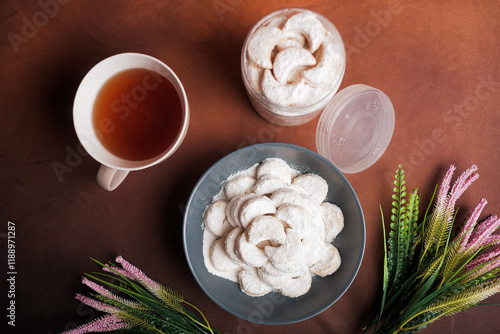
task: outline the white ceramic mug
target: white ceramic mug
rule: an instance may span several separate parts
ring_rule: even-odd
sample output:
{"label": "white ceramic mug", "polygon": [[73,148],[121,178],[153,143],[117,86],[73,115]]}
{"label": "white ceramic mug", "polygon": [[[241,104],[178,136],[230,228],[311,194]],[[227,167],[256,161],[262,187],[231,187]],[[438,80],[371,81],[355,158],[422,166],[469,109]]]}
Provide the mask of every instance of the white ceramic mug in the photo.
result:
{"label": "white ceramic mug", "polygon": [[[158,164],[172,155],[178,148],[184,139],[188,129],[190,114],[188,100],[184,89],[178,77],[168,66],[159,60],[147,55],[136,53],[124,53],[115,55],[101,61],[89,71],[80,84],[75,97],[73,109],[73,120],[76,133],[82,145],[89,154],[101,164],[97,176],[97,184],[106,190],[112,191],[120,185],[130,171],[143,169]],[[101,143],[99,139],[99,129],[94,128],[92,120],[93,109],[96,96],[106,81],[119,72],[133,68],[143,68],[157,73],[169,80],[175,88],[181,101],[182,111],[182,120],[178,135],[171,146],[157,156],[146,160],[138,161],[125,160],[109,152]]]}

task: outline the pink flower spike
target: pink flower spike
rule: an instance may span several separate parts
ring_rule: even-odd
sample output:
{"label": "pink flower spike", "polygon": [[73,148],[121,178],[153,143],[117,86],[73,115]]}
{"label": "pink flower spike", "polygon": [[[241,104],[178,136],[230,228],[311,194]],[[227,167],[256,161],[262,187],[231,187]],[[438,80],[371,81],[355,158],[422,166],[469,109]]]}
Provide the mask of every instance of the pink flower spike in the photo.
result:
{"label": "pink flower spike", "polygon": [[[449,196],[449,200],[446,208],[446,212],[452,213],[454,210],[455,204],[458,199],[479,176],[479,174],[475,173],[477,170],[477,166],[473,165],[462,174],[457,180],[453,186]],[[451,214],[449,218],[451,220]]]}
{"label": "pink flower spike", "polygon": [[466,223],[455,240],[457,240],[461,238],[460,248],[463,249],[465,248],[471,235],[473,231],[473,227],[475,226],[482,211],[487,203],[486,199],[483,198],[473,211],[469,217]]}
{"label": "pink flower spike", "polygon": [[135,278],[129,272],[122,268],[105,266],[101,269],[103,269],[103,271],[110,272],[114,274],[118,273],[123,276],[131,280],[134,280]]}
{"label": "pink flower spike", "polygon": [[159,284],[148,277],[139,269],[131,264],[120,256],[116,257],[116,262],[120,263],[127,272],[135,279],[139,281],[149,288],[151,292],[156,292],[159,288]]}
{"label": "pink flower spike", "polygon": [[454,165],[451,165],[448,170],[444,178],[439,187],[439,191],[438,196],[436,200],[436,205],[439,209],[440,208],[444,209],[448,195],[449,189],[450,189],[451,181],[453,174],[456,168]]}
{"label": "pink flower spike", "polygon": [[478,248],[486,244],[484,242],[500,225],[500,219],[496,216],[490,216],[479,224],[473,232],[468,243],[467,248]]}
{"label": "pink flower spike", "polygon": [[477,257],[472,261],[466,265],[466,269],[469,270],[476,267],[477,266],[490,260],[496,256],[500,256],[500,247],[497,247],[485,253],[480,255]]}
{"label": "pink flower spike", "polygon": [[440,186],[439,195],[439,197],[446,197],[449,191],[453,174],[456,169],[457,168],[453,165],[451,165],[448,170]]}
{"label": "pink flower spike", "polygon": [[85,277],[82,279],[82,283],[85,285],[86,285],[96,292],[102,295],[103,296],[110,298],[112,298],[113,294],[111,292],[100,285],[94,282],[89,280]]}
{"label": "pink flower spike", "polygon": [[93,332],[108,332],[113,331],[130,328],[130,326],[115,316],[111,315],[108,315],[86,324],[78,327],[72,330],[63,332],[62,334],[83,334]]}
{"label": "pink flower spike", "polygon": [[109,305],[95,300],[91,298],[84,296],[80,294],[76,294],[76,299],[89,306],[97,310],[107,313],[114,313],[119,311],[119,309],[115,307]]}
{"label": "pink flower spike", "polygon": [[493,246],[500,245],[500,234],[492,234],[484,240],[483,244]]}

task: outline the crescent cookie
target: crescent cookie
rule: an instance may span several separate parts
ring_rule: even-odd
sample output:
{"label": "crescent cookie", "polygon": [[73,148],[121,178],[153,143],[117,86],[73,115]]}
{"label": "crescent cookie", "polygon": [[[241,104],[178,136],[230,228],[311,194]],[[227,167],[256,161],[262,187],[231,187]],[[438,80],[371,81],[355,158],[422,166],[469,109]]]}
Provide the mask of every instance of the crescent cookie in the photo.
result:
{"label": "crescent cookie", "polygon": [[203,217],[203,223],[205,228],[213,234],[217,236],[225,236],[233,228],[226,218],[226,213],[227,201],[218,201],[207,206],[204,212]]}
{"label": "crescent cookie", "polygon": [[254,187],[253,192],[259,195],[269,195],[279,189],[287,186],[287,183],[281,178],[274,175],[267,174],[269,175],[264,175],[259,178]]}
{"label": "crescent cookie", "polygon": [[257,245],[263,241],[269,240],[272,243],[276,245],[282,244],[285,242],[286,236],[283,225],[278,219],[272,216],[263,215],[254,219],[251,224],[247,228],[246,233],[248,236],[248,241],[253,244]]}
{"label": "crescent cookie", "polygon": [[[279,274],[275,275],[269,274],[269,272],[261,267],[257,269],[257,274],[260,280],[262,281],[269,286],[274,289],[280,289],[293,279],[293,278],[292,274],[281,272]],[[268,262],[271,267],[273,265]]]}
{"label": "crescent cookie", "polygon": [[239,214],[242,206],[248,199],[252,198],[257,197],[257,195],[252,193],[248,194],[242,195],[233,198],[228,205],[229,209],[229,213],[226,209],[226,214],[229,221],[234,227],[242,226],[242,224],[239,218]]}
{"label": "crescent cookie", "polygon": [[284,38],[282,30],[279,28],[271,26],[265,26],[258,29],[253,33],[248,42],[248,48],[247,50],[249,59],[254,63],[259,66],[266,69],[272,69],[271,55],[273,50],[278,43]]}
{"label": "crescent cookie", "polygon": [[237,227],[232,230],[225,238],[224,244],[225,250],[230,259],[234,260],[233,261],[241,266],[244,266],[244,263],[241,261],[236,253],[236,243],[239,237],[244,231],[244,229],[240,227]]}
{"label": "crescent cookie", "polygon": [[304,91],[305,82],[304,78],[295,83],[291,84],[282,84],[278,82],[269,69],[266,69],[264,72],[261,83],[262,92],[267,99],[274,103],[282,105],[294,105],[299,97],[303,95],[301,92]]}
{"label": "crescent cookie", "polygon": [[341,72],[341,52],[335,49],[333,43],[323,43],[319,50],[320,50],[319,60],[316,65],[312,68],[308,69],[303,72],[303,76],[308,84],[314,87],[318,87],[325,86],[330,87],[332,84],[332,78],[337,76],[337,72]]}
{"label": "crescent cookie", "polygon": [[238,217],[241,224],[245,229],[253,220],[259,216],[269,214],[273,214],[276,212],[276,208],[273,202],[268,197],[264,196],[256,196],[248,199],[242,203],[239,213]]}
{"label": "crescent cookie", "polygon": [[257,181],[256,179],[248,175],[237,175],[227,182],[224,188],[225,195],[227,200],[229,200],[237,196],[245,194],[250,193],[254,186]]}
{"label": "crescent cookie", "polygon": [[274,267],[281,271],[290,273],[299,271],[306,266],[307,258],[306,251],[298,235],[294,230],[290,228],[286,230],[286,238],[285,243],[277,247],[269,246],[264,247],[265,253]]}
{"label": "crescent cookie", "polygon": [[301,276],[295,277],[282,287],[278,291],[283,295],[288,297],[295,298],[301,296],[307,293],[311,287],[312,279],[310,272],[306,270]]}
{"label": "crescent cookie", "polygon": [[237,255],[242,262],[249,266],[258,268],[264,264],[268,261],[267,257],[262,249],[258,248],[255,244],[249,243],[247,233],[241,233],[236,242],[235,254]]}
{"label": "crescent cookie", "polygon": [[276,47],[278,51],[282,51],[286,49],[291,47],[300,48],[304,48],[306,43],[306,39],[305,36],[299,33],[298,33],[290,31],[284,33],[284,39],[278,43]]}
{"label": "crescent cookie", "polygon": [[308,42],[309,46],[309,50],[312,54],[317,50],[322,43],[326,35],[326,31],[324,27],[321,22],[317,19],[315,15],[311,13],[303,12],[305,13],[299,13],[294,15],[289,18],[283,27],[283,31],[287,32],[290,31],[294,32],[299,33],[305,36]]}
{"label": "crescent cookie", "polygon": [[341,262],[341,258],[338,250],[334,245],[328,244],[328,250],[326,254],[323,258],[313,265],[308,268],[313,273],[322,277],[333,274],[340,266]]}
{"label": "crescent cookie", "polygon": [[291,184],[292,172],[290,166],[286,162],[281,159],[277,158],[267,158],[261,163],[257,169],[257,178],[259,179],[266,175],[273,175],[277,177],[282,179],[286,184]]}
{"label": "crescent cookie", "polygon": [[309,228],[310,220],[310,216],[306,210],[301,206],[296,204],[290,203],[284,203],[278,207],[278,208],[274,217],[294,230],[295,230],[301,239],[305,237],[309,236],[311,229]]}
{"label": "crescent cookie", "polygon": [[214,242],[211,246],[209,253],[210,259],[214,268],[222,272],[226,272],[238,269],[240,266],[231,259],[228,255],[225,249],[225,238],[220,238]]}
{"label": "crescent cookie", "polygon": [[259,279],[254,268],[245,268],[240,271],[238,275],[238,281],[240,285],[241,290],[246,294],[250,296],[255,297],[262,296],[272,291],[272,288]]}
{"label": "crescent cookie", "polygon": [[278,53],[274,59],[273,66],[273,72],[274,76],[279,83],[284,85],[296,82],[296,81],[300,80],[302,70],[307,66],[311,66],[316,64],[316,60],[310,52],[302,48],[290,47]]}
{"label": "crescent cookie", "polygon": [[329,202],[325,202],[321,204],[323,216],[323,220],[325,225],[325,241],[329,243],[332,242],[343,229],[344,225],[344,217],[341,209],[337,206]]}
{"label": "crescent cookie", "polygon": [[328,191],[328,184],[323,178],[315,174],[310,173],[306,174],[303,174],[297,177],[293,180],[292,184],[299,186],[305,190],[307,194],[308,194],[318,202],[316,203],[322,203],[325,199],[327,195]]}

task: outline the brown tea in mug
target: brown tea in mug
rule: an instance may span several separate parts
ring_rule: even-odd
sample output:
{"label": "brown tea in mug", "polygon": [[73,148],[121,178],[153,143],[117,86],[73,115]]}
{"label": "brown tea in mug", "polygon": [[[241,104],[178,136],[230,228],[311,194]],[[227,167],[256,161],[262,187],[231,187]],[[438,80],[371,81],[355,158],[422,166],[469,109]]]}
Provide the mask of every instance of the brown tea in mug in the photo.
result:
{"label": "brown tea in mug", "polygon": [[103,146],[111,153],[125,160],[141,161],[153,158],[169,149],[175,141],[181,130],[183,119],[183,112],[181,100],[176,89],[168,79],[154,71],[140,68],[135,68],[120,72],[111,77],[102,87],[97,94],[93,108],[93,125]]}

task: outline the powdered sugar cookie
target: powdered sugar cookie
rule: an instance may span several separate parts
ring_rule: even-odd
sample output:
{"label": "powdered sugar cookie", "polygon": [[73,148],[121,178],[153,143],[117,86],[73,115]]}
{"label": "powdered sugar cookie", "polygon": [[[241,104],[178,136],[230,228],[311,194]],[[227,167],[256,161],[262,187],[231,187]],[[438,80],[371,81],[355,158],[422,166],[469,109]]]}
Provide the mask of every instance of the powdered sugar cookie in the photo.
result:
{"label": "powdered sugar cookie", "polygon": [[267,240],[271,241],[275,245],[279,245],[285,243],[286,235],[282,223],[276,218],[272,216],[263,215],[254,219],[251,224],[247,228],[246,233],[248,236],[248,241],[253,244],[256,245],[260,244],[263,241]]}
{"label": "powdered sugar cookie", "polygon": [[273,214],[276,212],[276,208],[273,203],[268,197],[264,196],[256,196],[248,199],[242,203],[241,208],[239,212],[239,220],[242,226],[245,228],[256,218],[259,216],[269,214]]}
{"label": "powdered sugar cookie", "polygon": [[261,94],[262,94],[261,85],[261,80],[263,76],[264,70],[264,69],[260,67],[253,63],[249,63],[246,69],[248,76],[249,79],[254,88]]}
{"label": "powdered sugar cookie", "polygon": [[230,224],[234,227],[236,227],[238,226],[231,216],[232,208],[237,201],[238,201],[240,196],[236,196],[229,201],[226,207],[225,214],[226,212],[226,218]]}
{"label": "powdered sugar cookie", "polygon": [[284,85],[296,82],[300,80],[302,71],[308,66],[314,65],[316,64],[316,60],[310,52],[302,48],[290,47],[278,53],[273,62],[273,72],[274,76],[279,83]]}
{"label": "powdered sugar cookie", "polygon": [[286,187],[288,188],[283,188],[279,189],[273,193],[270,197],[271,201],[272,200],[276,207],[278,207],[285,203],[289,203],[296,204],[302,206],[303,202],[303,196],[299,191]]}
{"label": "powdered sugar cookie", "polygon": [[309,216],[308,218],[310,221],[310,225],[316,226],[320,231],[320,233],[324,233],[324,224],[322,221],[321,210],[319,204],[309,196],[304,194],[301,192],[294,189],[288,188],[282,188],[273,193],[270,198],[278,209],[282,204],[295,204],[304,208],[307,212]]}
{"label": "powdered sugar cookie", "polygon": [[244,231],[245,230],[241,227],[235,227],[225,238],[224,243],[224,247],[227,254],[233,261],[241,266],[244,266],[244,263],[241,261],[236,253],[236,243],[239,237]]}
{"label": "powdered sugar cookie", "polygon": [[269,286],[274,289],[280,289],[293,279],[292,275],[288,273],[280,272],[276,275],[269,274],[269,272],[262,268],[268,265],[265,265],[262,267],[257,269],[257,274],[260,280],[262,281]]}
{"label": "powdered sugar cookie", "polygon": [[340,266],[341,262],[341,258],[337,248],[331,244],[327,244],[328,251],[324,257],[316,263],[309,267],[310,271],[315,274],[323,277],[331,274],[335,272]]}
{"label": "powdered sugar cookie", "polygon": [[329,202],[325,202],[321,204],[323,216],[323,220],[325,225],[325,241],[329,243],[333,241],[342,230],[344,226],[344,217],[341,209],[337,206]]}
{"label": "powdered sugar cookie", "polygon": [[281,271],[290,273],[299,271],[306,265],[307,259],[306,251],[298,235],[294,230],[289,228],[285,231],[287,236],[284,243],[278,247],[268,246],[265,247],[265,253],[274,267]]}
{"label": "powdered sugar cookie", "polygon": [[268,259],[263,250],[257,247],[255,244],[249,243],[247,233],[242,233],[237,240],[235,249],[235,253],[239,258],[242,262],[251,267],[257,268],[261,266],[266,263]]}
{"label": "powdered sugar cookie", "polygon": [[225,212],[227,205],[227,201],[218,201],[207,206],[204,212],[203,217],[203,223],[205,228],[213,234],[217,236],[225,236],[233,228],[226,218],[226,212]]}
{"label": "powdered sugar cookie", "polygon": [[276,45],[284,38],[282,30],[276,27],[270,26],[265,26],[258,29],[253,33],[248,42],[248,50],[247,48],[248,56],[251,61],[262,68],[268,69],[272,69],[271,54]]}
{"label": "powdered sugar cookie", "polygon": [[317,64],[313,67],[304,71],[303,76],[307,83],[312,86],[315,87],[327,86],[328,87],[332,85],[332,78],[336,78],[341,70],[342,62],[341,51],[336,50],[333,43],[323,43],[320,48],[319,58]]}
{"label": "powdered sugar cookie", "polygon": [[225,184],[224,189],[227,201],[237,196],[243,195],[251,192],[253,188],[257,181],[256,179],[251,176],[242,174],[243,175],[238,175],[234,177]]}
{"label": "powdered sugar cookie", "polygon": [[252,193],[249,194],[248,194],[237,196],[231,200],[228,206],[231,209],[228,213],[226,209],[226,214],[229,221],[233,226],[242,226],[242,224],[240,220],[240,211],[242,206],[247,200],[258,196],[257,195]]}
{"label": "powdered sugar cookie", "polygon": [[315,174],[309,173],[307,174],[303,174],[295,178],[292,182],[292,184],[299,186],[305,190],[307,194],[308,194],[318,202],[316,203],[322,203],[325,199],[327,195],[328,191],[328,184],[323,178]]}
{"label": "powdered sugar cookie", "polygon": [[257,169],[257,180],[264,176],[268,175],[272,175],[281,178],[286,184],[290,184],[292,176],[292,171],[290,167],[284,160],[277,158],[267,158],[261,163]]}
{"label": "powdered sugar cookie", "polygon": [[255,185],[253,191],[255,194],[262,195],[268,195],[274,192],[279,189],[287,186],[287,183],[281,178],[274,175],[262,175],[259,179]]}
{"label": "powdered sugar cookie", "polygon": [[238,281],[240,285],[241,290],[248,295],[254,297],[262,296],[272,291],[272,288],[259,279],[254,268],[245,268],[240,271],[238,275]]}
{"label": "powdered sugar cookie", "polygon": [[306,39],[302,34],[291,31],[288,31],[284,33],[284,39],[278,43],[276,47],[278,51],[282,51],[286,49],[291,47],[300,48],[305,48],[306,40]]}
{"label": "powdered sugar cookie", "polygon": [[225,249],[225,238],[220,238],[213,243],[210,249],[209,255],[211,262],[215,269],[221,271],[226,272],[236,270],[240,266],[232,260],[227,253]]}
{"label": "powdered sugar cookie", "polygon": [[328,249],[327,245],[322,237],[315,234],[312,234],[307,237],[302,239],[302,243],[308,255],[306,263],[307,266],[310,266],[316,263],[320,260],[326,256]]}
{"label": "powdered sugar cookie", "polygon": [[294,298],[301,296],[307,293],[311,287],[312,279],[310,272],[306,270],[299,276],[295,277],[286,284],[281,288],[280,287],[279,292],[285,296],[289,297]]}
{"label": "powdered sugar cookie", "polygon": [[312,232],[308,225],[310,224],[310,216],[306,210],[301,206],[296,204],[290,203],[284,203],[278,207],[278,208],[274,217],[294,230],[298,235],[300,239],[307,237]]}
{"label": "powdered sugar cookie", "polygon": [[295,83],[291,84],[282,84],[278,82],[269,69],[265,69],[261,82],[261,88],[264,95],[267,99],[274,103],[281,105],[285,105],[289,106],[294,105],[297,99],[297,95],[302,91],[306,80],[302,79]]}
{"label": "powdered sugar cookie", "polygon": [[326,30],[320,21],[316,17],[314,14],[308,12],[304,12],[293,15],[289,18],[283,27],[283,32],[292,31],[301,34],[305,36],[308,42],[309,46],[309,52],[314,53],[323,42],[326,34]]}

